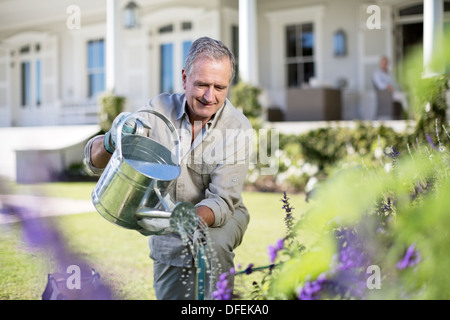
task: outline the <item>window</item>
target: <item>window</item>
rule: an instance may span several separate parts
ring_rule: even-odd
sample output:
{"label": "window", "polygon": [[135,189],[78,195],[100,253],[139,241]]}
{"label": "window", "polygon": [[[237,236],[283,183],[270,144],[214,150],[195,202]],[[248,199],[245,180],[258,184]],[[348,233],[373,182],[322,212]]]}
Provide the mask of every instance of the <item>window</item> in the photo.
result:
{"label": "window", "polygon": [[315,65],[314,61],[315,47],[315,42],[313,24],[311,23],[291,25],[286,27],[286,50],[287,84],[288,87],[299,87],[304,83],[308,83],[310,79],[315,76]]}
{"label": "window", "polygon": [[26,61],[21,63],[21,106],[29,106],[31,103],[31,73],[30,62]]}
{"label": "window", "polygon": [[169,33],[173,32],[173,25],[171,24],[169,25],[164,26],[160,28],[159,27],[158,33],[160,34]]}
{"label": "window", "polygon": [[166,93],[172,93],[174,89],[173,65],[173,44],[169,43],[170,44],[162,44],[160,47],[161,64],[160,75],[160,81],[161,89],[160,87],[161,92]]}
{"label": "window", "polygon": [[183,64],[185,62],[191,46],[192,45],[192,41],[184,41],[183,44],[183,59],[182,57]]}
{"label": "window", "polygon": [[181,69],[184,68],[184,64],[192,44],[192,33],[194,26],[192,22],[184,20],[179,20],[177,21],[167,22],[157,27],[156,31],[157,33],[155,48],[157,48],[157,53],[159,61],[158,66],[158,74],[159,78],[154,89],[161,93],[168,93],[181,92],[183,89],[183,85],[181,76]]}
{"label": "window", "polygon": [[28,45],[21,47],[19,51],[20,51],[20,54],[26,54],[30,53],[30,46]]}
{"label": "window", "polygon": [[[172,93],[175,91],[174,84],[174,43],[167,43],[160,46],[161,65],[160,74],[160,91],[166,93]],[[183,66],[189,52],[190,48],[193,42],[189,40],[182,42],[182,58],[181,56]]]}
{"label": "window", "polygon": [[20,104],[22,107],[33,106],[39,106],[41,103],[41,61],[39,56],[40,46],[38,43],[34,48],[30,45],[26,45],[19,48],[20,60]]}
{"label": "window", "polygon": [[192,30],[192,22],[183,22],[182,21],[181,26],[182,31],[187,31]]}
{"label": "window", "polygon": [[39,58],[36,62],[35,84],[36,95],[35,99],[36,101],[36,105],[39,106],[41,105],[41,62]]}
{"label": "window", "polygon": [[334,33],[333,39],[334,43],[334,55],[337,57],[341,57],[346,56],[347,52],[347,45],[346,34],[343,30],[339,30]]}
{"label": "window", "polygon": [[100,93],[105,90],[105,63],[104,40],[102,39],[100,40],[93,40],[88,42],[87,50],[88,72],[88,94],[89,98],[96,97]]}

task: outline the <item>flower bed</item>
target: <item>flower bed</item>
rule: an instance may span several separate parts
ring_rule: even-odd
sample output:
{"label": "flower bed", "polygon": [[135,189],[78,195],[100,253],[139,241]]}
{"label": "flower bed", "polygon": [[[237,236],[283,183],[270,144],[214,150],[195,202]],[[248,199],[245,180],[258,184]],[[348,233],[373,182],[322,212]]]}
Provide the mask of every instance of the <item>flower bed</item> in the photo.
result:
{"label": "flower bed", "polygon": [[[439,143],[407,145],[408,152],[401,153],[391,148],[380,157],[380,162],[365,166],[350,165],[331,174],[329,178],[318,183],[310,197],[306,211],[298,214],[290,205],[286,193],[282,198],[282,207],[285,213],[286,233],[277,243],[268,245],[268,254],[272,263],[268,266],[250,266],[243,272],[231,271],[242,278],[251,271],[261,271],[261,281],[253,283],[253,298],[261,299],[449,299],[450,278],[447,274],[447,267],[450,263],[450,250],[446,244],[449,240],[450,218],[448,211],[448,196],[450,192],[450,168],[448,148],[443,141],[450,141],[447,131],[439,129],[436,138]],[[391,163],[387,170],[385,163]],[[220,290],[224,290],[223,282]]]}

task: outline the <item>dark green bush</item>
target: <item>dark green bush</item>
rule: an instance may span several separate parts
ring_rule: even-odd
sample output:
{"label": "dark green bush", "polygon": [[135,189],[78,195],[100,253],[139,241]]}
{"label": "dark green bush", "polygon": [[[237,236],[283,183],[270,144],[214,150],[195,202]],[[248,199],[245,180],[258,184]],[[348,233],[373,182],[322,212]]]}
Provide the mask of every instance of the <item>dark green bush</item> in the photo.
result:
{"label": "dark green bush", "polygon": [[122,96],[118,96],[111,93],[106,93],[100,97],[99,101],[101,106],[101,110],[99,116],[99,123],[102,131],[107,132],[111,127],[112,123],[117,116],[123,111],[126,98]]}
{"label": "dark green bush", "polygon": [[433,73],[425,70],[423,60],[423,50],[422,46],[417,46],[403,62],[399,80],[405,91],[409,93],[409,100],[410,110],[416,122],[416,128],[412,139],[429,140],[427,136],[436,137],[436,131],[440,131],[443,125],[447,127],[447,117],[446,112],[447,108],[446,91],[449,90],[450,70],[450,28],[447,28],[440,43],[441,48],[433,52],[432,60],[429,66]]}
{"label": "dark green bush", "polygon": [[261,125],[257,122],[260,122],[262,113],[262,109],[261,105],[258,100],[258,98],[261,92],[260,88],[253,86],[240,80],[237,84],[232,87],[230,93],[230,99],[233,104],[236,108],[241,109],[244,114],[252,123],[254,127],[258,127]]}
{"label": "dark green bush", "polygon": [[298,144],[302,158],[306,159],[310,162],[318,165],[320,170],[324,170],[327,167],[335,165],[335,163],[344,159],[349,155],[349,147],[354,152],[362,156],[369,153],[382,141],[384,145],[393,147],[398,151],[402,151],[407,149],[406,143],[407,139],[404,134],[399,133],[392,129],[384,126],[375,127],[361,122],[354,128],[345,128],[329,127],[317,129],[301,135],[280,135],[280,149],[289,148],[289,144]]}
{"label": "dark green bush", "polygon": [[446,111],[447,107],[446,92],[449,89],[448,84],[448,77],[443,75],[441,76],[421,79],[418,81],[417,88],[414,93],[417,106],[416,111],[416,119],[417,123],[416,125],[415,136],[420,139],[426,139],[427,135],[435,136],[436,130],[440,130],[443,125],[447,125],[447,118]]}

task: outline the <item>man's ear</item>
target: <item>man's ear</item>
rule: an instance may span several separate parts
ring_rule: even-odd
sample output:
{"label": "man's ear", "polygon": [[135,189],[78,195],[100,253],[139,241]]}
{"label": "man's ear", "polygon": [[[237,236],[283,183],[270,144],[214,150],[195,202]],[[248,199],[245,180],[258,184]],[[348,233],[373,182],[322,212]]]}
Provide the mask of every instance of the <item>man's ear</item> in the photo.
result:
{"label": "man's ear", "polygon": [[183,86],[184,90],[186,90],[186,86],[187,76],[184,69],[182,69],[182,78]]}

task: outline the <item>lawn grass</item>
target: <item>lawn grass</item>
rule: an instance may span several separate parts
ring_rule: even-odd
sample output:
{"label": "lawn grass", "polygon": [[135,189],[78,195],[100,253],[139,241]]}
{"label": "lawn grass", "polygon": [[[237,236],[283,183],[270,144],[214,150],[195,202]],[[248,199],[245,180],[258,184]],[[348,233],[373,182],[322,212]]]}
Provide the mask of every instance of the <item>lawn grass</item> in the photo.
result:
{"label": "lawn grass", "polygon": [[92,182],[74,182],[70,183],[64,182],[55,182],[53,183],[29,184],[10,184],[9,188],[15,193],[21,194],[25,194],[43,196],[49,196],[63,198],[67,198],[79,200],[91,200],[91,194],[96,184]]}
{"label": "lawn grass", "polygon": [[[152,283],[152,262],[149,256],[147,238],[134,231],[121,228],[107,221],[95,212],[49,218],[45,219],[61,232],[69,249],[87,261],[93,269],[99,272],[104,282],[113,287],[116,299],[149,300],[155,299]],[[0,247],[0,299],[40,299],[46,283],[47,274],[56,271],[51,259],[44,253],[27,249],[21,241],[20,226],[16,225],[1,226]],[[245,269],[251,262],[255,267],[269,265],[267,246],[274,243],[285,235],[284,214],[281,201],[282,194],[271,193],[247,192],[242,195],[251,215],[251,220],[242,244],[235,251],[235,263]],[[89,199],[95,183],[52,183],[51,184],[14,186],[14,192],[79,199]],[[245,275],[239,276],[236,282],[238,291],[245,294],[240,298],[249,299],[248,293],[251,288],[251,283],[261,277],[261,272],[249,276]],[[290,195],[292,206],[300,213],[304,203],[304,195]]]}

